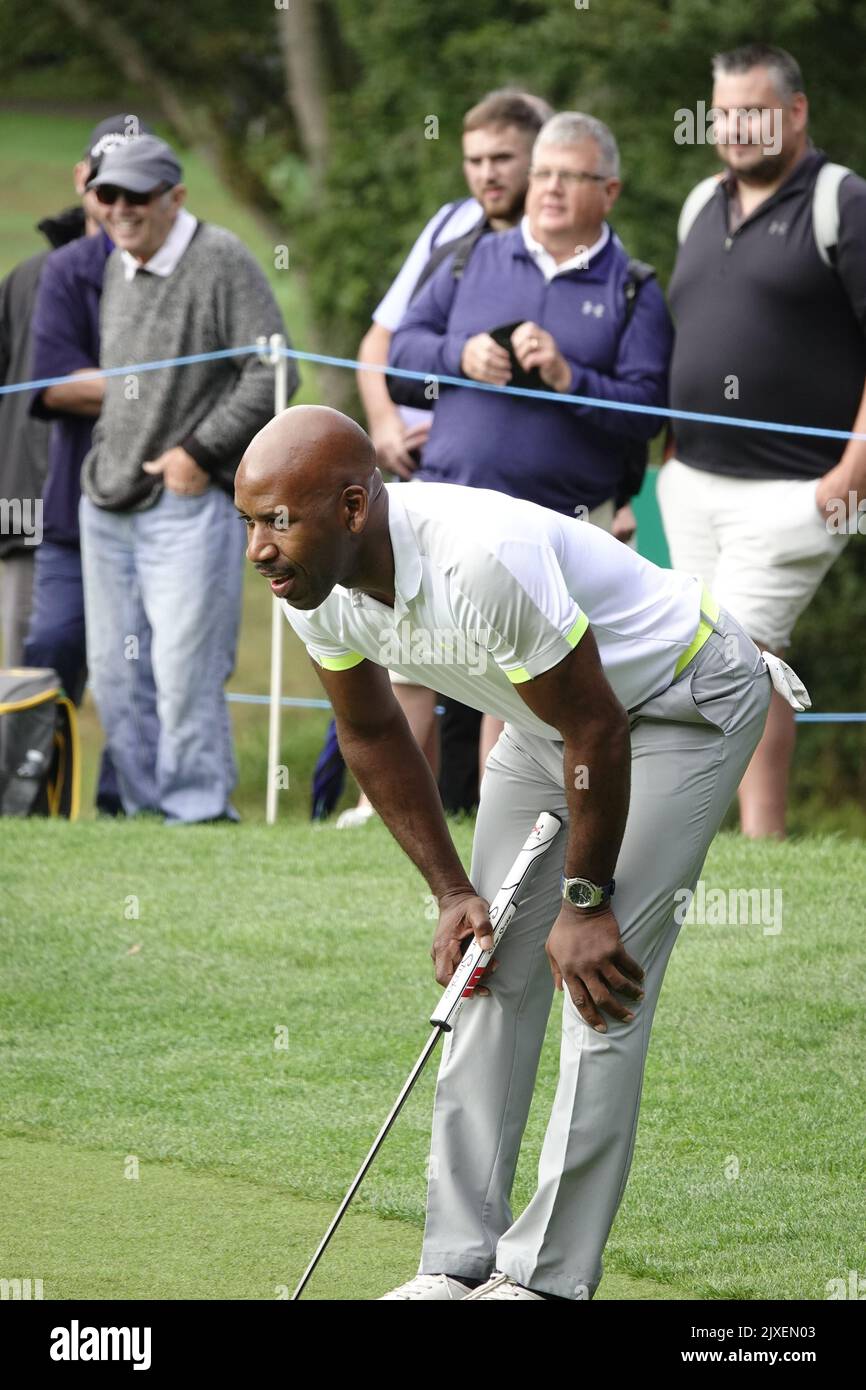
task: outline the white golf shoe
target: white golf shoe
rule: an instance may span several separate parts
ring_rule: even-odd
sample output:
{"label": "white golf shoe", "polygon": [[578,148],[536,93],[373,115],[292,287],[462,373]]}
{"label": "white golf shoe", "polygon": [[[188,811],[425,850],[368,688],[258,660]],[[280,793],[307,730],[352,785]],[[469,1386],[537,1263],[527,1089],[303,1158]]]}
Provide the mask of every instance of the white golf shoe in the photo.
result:
{"label": "white golf shoe", "polygon": [[496,1270],[488,1281],[480,1285],[469,1293],[466,1300],[492,1300],[503,1299],[531,1301],[546,1301],[542,1296],[518,1284],[505,1274]]}
{"label": "white golf shoe", "polygon": [[367,807],[362,806],[350,808],[342,812],[337,819],[335,829],[356,828],[364,825],[377,814],[372,806]]}
{"label": "white golf shoe", "polygon": [[448,1301],[465,1299],[471,1292],[470,1287],[444,1274],[419,1274],[414,1278],[382,1296],[378,1301],[395,1300]]}

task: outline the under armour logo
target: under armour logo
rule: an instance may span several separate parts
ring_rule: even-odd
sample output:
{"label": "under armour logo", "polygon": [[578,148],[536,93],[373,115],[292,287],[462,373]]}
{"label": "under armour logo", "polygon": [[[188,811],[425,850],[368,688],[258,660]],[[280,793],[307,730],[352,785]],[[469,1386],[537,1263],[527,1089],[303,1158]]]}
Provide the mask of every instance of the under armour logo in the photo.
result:
{"label": "under armour logo", "polygon": [[605,313],[605,307],[603,303],[598,303],[594,304],[588,300],[584,300],[582,306],[582,313],[585,315],[593,314],[596,318],[600,318]]}
{"label": "under armour logo", "polygon": [[768,235],[786,235],[788,228],[788,223],[785,221],[777,221],[775,220],[770,223],[768,230]]}

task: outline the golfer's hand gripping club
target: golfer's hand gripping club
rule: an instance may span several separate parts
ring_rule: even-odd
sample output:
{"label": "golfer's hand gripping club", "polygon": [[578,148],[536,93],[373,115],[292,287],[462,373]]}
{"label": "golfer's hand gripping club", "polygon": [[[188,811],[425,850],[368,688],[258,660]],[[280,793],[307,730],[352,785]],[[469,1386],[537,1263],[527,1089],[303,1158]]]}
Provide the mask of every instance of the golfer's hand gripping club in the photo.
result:
{"label": "golfer's hand gripping club", "polygon": [[489,917],[493,930],[494,950],[484,951],[475,938],[471,941],[442,996],[430,1021],[432,1026],[450,1030],[464,1000],[473,995],[516,910],[519,892],[533,863],[544,854],[561,827],[561,821],[554,814],[542,812],[538,819],[489,909]]}

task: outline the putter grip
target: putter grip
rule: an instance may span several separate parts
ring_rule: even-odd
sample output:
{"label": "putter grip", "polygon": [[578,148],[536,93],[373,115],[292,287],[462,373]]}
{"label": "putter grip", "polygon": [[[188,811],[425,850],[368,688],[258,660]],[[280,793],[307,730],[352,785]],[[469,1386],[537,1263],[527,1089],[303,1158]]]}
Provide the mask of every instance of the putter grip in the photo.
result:
{"label": "putter grip", "polygon": [[494,950],[484,952],[474,937],[464,954],[462,960],[445,990],[430,1021],[431,1025],[449,1032],[464,1000],[473,994],[518,905],[518,895],[534,863],[545,854],[561,827],[561,821],[555,814],[542,812],[512,866],[503,885],[490,905],[489,916],[493,930]]}

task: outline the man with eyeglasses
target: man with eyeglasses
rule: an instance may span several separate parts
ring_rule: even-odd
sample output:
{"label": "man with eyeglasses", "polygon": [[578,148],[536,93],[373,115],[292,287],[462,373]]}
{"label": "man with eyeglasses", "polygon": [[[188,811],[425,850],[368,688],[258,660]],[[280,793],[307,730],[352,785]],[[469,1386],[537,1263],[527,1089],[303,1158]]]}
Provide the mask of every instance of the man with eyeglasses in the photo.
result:
{"label": "man with eyeglasses", "polygon": [[[407,311],[393,338],[390,364],[435,375],[463,376],[492,385],[532,385],[537,389],[651,406],[665,404],[672,331],[662,292],[653,280],[642,285],[629,316],[625,290],[629,257],[605,220],[621,190],[618,149],[604,123],[581,113],[557,113],[543,126],[534,145],[525,216],[513,230],[479,241],[459,281],[445,260]],[[540,401],[441,385],[429,440],[415,478],[492,488],[546,505],[567,515],[591,515],[609,527],[624,471],[625,441],[651,439],[662,423],[656,416]]]}
{"label": "man with eyeglasses", "polygon": [[[630,257],[605,220],[620,192],[619,155],[613,135],[602,122],[581,112],[555,114],[541,129],[533,148],[525,215],[515,229],[479,241],[458,281],[447,260],[436,270],[408,310],[392,341],[390,364],[435,375],[464,376],[490,385],[523,387],[648,406],[665,405],[672,330],[663,295],[653,278],[638,287],[629,307]],[[417,479],[494,489],[611,528],[618,501],[622,500],[635,443],[645,443],[662,424],[654,415],[483,392],[442,384]],[[487,733],[491,745],[499,726]]]}
{"label": "man with eyeglasses", "polygon": [[[231,732],[223,686],[233,667],[239,625],[244,536],[231,503],[234,473],[247,439],[273,415],[273,374],[251,354],[138,371],[134,364],[212,353],[251,344],[260,334],[285,333],[283,320],[265,276],[241,242],[227,230],[199,221],[186,209],[181,167],[167,143],[146,135],[108,150],[89,186],[105,209],[105,225],[117,248],[107,262],[101,316],[101,367],[131,369],[105,379],[103,403],[82,475],[81,525],[89,671],[93,692],[114,760],[125,812],[158,812],[169,824],[238,819],[229,799],[236,779]],[[297,385],[297,372],[290,364],[290,395]]]}

